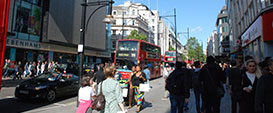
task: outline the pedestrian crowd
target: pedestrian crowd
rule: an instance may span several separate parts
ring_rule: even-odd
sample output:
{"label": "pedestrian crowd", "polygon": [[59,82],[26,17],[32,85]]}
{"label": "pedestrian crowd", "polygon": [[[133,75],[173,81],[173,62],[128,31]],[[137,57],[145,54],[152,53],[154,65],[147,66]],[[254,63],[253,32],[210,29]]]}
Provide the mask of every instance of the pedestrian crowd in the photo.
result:
{"label": "pedestrian crowd", "polygon": [[[77,113],[91,113],[93,109],[94,110],[98,110],[102,113],[126,113],[128,112],[125,108],[124,96],[122,94],[122,89],[120,85],[119,80],[122,80],[121,74],[117,71],[117,67],[120,68],[120,66],[116,66],[107,64],[104,65],[97,65],[96,68],[97,68],[95,72],[91,73],[85,74],[81,80],[81,86],[79,90],[79,96],[78,100],[79,102],[79,106],[77,110]],[[151,74],[146,70],[147,71],[142,70],[141,66],[137,65],[133,66],[130,66],[131,70],[129,77],[125,84],[128,84],[129,88],[128,90],[129,94],[129,104],[128,109],[132,108],[133,104],[137,106],[137,108],[136,112],[140,112],[143,108],[143,106],[145,102],[144,96],[144,92],[140,90],[140,84],[148,83],[147,75],[144,73]],[[145,68],[146,69],[152,66],[146,65]],[[99,106],[98,104],[99,102],[103,103]],[[103,105],[103,107],[100,106]]]}
{"label": "pedestrian crowd", "polygon": [[25,62],[25,64],[24,64],[20,61],[19,61],[12,63],[11,63],[10,59],[5,59],[5,64],[4,62],[2,77],[5,78],[11,77],[13,80],[18,79],[22,79],[22,75],[24,77],[32,77],[37,76],[44,73],[49,72],[53,72],[53,71],[60,66],[57,62],[52,61],[52,62],[45,61],[31,62]]}
{"label": "pedestrian crowd", "polygon": [[273,59],[270,57],[265,58],[262,62],[258,63],[250,56],[245,56],[244,62],[240,62],[232,59],[229,63],[217,64],[214,57],[210,56],[207,58],[207,62],[203,65],[200,61],[194,62],[193,66],[187,66],[187,64],[183,62],[176,62],[175,66],[175,70],[170,70],[169,64],[166,64],[164,69],[163,76],[165,80],[165,88],[166,90],[164,94],[163,99],[167,99],[169,97],[171,105],[171,113],[182,113],[188,110],[187,106],[190,93],[191,87],[195,95],[196,113],[220,113],[220,108],[221,100],[224,96],[226,91],[230,93],[232,103],[231,108],[232,113],[273,113]]}

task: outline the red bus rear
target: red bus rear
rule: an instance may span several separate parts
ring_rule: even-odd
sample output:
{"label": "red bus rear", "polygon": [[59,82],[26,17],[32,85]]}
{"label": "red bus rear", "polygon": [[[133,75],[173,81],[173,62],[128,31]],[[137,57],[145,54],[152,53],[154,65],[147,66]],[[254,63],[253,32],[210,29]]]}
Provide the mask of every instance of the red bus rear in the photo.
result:
{"label": "red bus rear", "polygon": [[165,51],[164,57],[164,61],[165,65],[168,64],[172,69],[173,71],[174,69],[174,68],[176,60],[176,51]]}
{"label": "red bus rear", "polygon": [[150,72],[151,73],[150,78],[156,78],[161,76],[160,72],[161,70],[160,66],[161,62],[160,47],[155,45],[141,40],[131,39],[122,39],[118,41],[118,42],[115,53],[115,57],[114,61],[116,66],[121,67],[127,67],[130,71],[130,68],[134,65],[140,65],[142,69],[149,64],[151,65]]}

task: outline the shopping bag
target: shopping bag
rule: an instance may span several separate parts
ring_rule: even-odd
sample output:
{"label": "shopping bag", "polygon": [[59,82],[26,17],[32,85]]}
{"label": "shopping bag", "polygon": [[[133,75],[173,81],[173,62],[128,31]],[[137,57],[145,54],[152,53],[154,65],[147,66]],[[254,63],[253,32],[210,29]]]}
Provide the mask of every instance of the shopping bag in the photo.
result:
{"label": "shopping bag", "polygon": [[122,90],[122,96],[126,98],[128,94],[128,90],[129,89],[125,88],[123,89]]}
{"label": "shopping bag", "polygon": [[139,86],[139,90],[142,92],[149,92],[150,87],[149,84],[140,84]]}

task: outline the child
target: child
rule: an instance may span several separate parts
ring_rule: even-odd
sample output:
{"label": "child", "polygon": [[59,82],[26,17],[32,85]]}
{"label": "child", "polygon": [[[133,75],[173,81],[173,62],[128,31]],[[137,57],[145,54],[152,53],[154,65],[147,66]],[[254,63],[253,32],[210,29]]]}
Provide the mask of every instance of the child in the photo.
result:
{"label": "child", "polygon": [[94,90],[91,85],[93,84],[92,80],[91,79],[93,75],[89,74],[87,75],[86,75],[82,78],[81,82],[81,86],[78,93],[78,97],[79,105],[76,113],[91,113],[92,111],[91,106],[90,108],[92,101],[92,96],[94,96],[95,95]]}

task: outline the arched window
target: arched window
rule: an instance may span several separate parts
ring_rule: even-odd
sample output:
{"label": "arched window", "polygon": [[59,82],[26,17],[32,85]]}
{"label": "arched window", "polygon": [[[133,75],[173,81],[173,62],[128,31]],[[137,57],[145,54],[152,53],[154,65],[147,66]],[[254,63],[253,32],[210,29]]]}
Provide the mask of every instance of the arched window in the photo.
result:
{"label": "arched window", "polygon": [[117,13],[117,11],[113,11],[113,15],[116,15]]}

